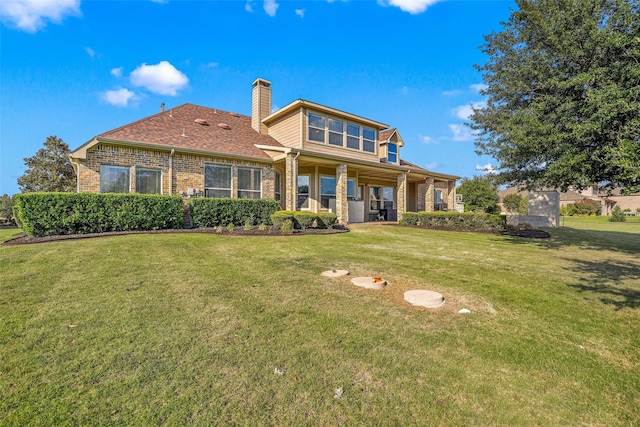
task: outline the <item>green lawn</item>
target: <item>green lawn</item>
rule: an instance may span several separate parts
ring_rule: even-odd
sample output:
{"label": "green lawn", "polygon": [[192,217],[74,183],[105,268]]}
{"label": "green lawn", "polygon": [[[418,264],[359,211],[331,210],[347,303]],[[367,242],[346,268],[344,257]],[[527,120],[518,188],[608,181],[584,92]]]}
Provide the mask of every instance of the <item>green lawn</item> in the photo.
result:
{"label": "green lawn", "polygon": [[[337,425],[640,425],[640,222],[614,223],[588,219],[565,218],[565,227],[550,230],[553,239],[531,240],[494,235],[423,230],[389,225],[357,225],[350,233],[320,236],[233,237],[213,234],[167,234],[109,237],[0,248],[0,425]],[[320,276],[321,271],[332,268],[351,270],[352,276],[381,276],[393,284],[380,292],[356,288],[345,278],[331,279]],[[444,307],[430,310],[411,307],[402,300],[404,291],[419,288],[438,291],[447,298]],[[0,229],[0,241],[8,239],[16,230]],[[334,398],[334,389],[343,387],[343,398]],[[467,307],[471,314],[457,313]]]}

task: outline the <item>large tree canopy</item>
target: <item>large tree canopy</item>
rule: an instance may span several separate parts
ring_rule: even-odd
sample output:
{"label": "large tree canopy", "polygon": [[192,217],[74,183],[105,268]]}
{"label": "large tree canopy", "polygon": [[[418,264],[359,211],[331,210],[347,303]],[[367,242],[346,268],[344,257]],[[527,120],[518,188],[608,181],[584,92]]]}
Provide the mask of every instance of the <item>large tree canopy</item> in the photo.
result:
{"label": "large tree canopy", "polygon": [[476,176],[470,178],[462,178],[456,192],[462,196],[465,208],[465,211],[482,211],[490,213],[500,213],[497,203],[499,199],[498,188],[492,175]]}
{"label": "large tree canopy", "polygon": [[38,191],[53,192],[68,192],[75,191],[76,187],[76,180],[74,171],[69,158],[70,150],[68,145],[59,138],[55,136],[49,136],[44,143],[44,148],[38,150],[34,156],[24,159],[27,169],[17,182],[21,192],[34,192]]}
{"label": "large tree canopy", "polygon": [[501,31],[487,35],[482,50],[489,58],[486,64],[475,68],[482,72],[488,98],[486,107],[473,110],[470,126],[477,132],[476,147],[478,153],[492,155],[499,163],[498,181],[505,184],[566,189],[571,186],[579,189],[596,184],[605,187],[623,187],[628,192],[640,191],[640,0],[516,0],[519,10],[513,11]]}

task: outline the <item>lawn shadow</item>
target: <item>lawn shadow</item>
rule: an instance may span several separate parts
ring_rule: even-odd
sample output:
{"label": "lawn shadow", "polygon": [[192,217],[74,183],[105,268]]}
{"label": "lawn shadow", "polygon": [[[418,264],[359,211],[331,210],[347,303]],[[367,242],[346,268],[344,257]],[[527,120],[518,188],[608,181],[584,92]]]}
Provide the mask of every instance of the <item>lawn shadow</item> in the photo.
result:
{"label": "lawn shadow", "polygon": [[577,283],[567,285],[583,292],[590,292],[598,295],[601,302],[605,304],[614,306],[617,311],[626,308],[636,309],[640,307],[640,263],[610,259],[594,261],[589,261],[581,259],[565,259],[573,265],[567,269],[571,271],[572,277],[579,279]]}
{"label": "lawn shadow", "polygon": [[605,250],[632,255],[640,255],[640,234],[615,231],[585,230],[566,227],[544,229],[550,233],[552,237],[548,239],[532,239],[507,236],[503,240],[510,243],[521,245],[535,245],[539,247],[550,249],[557,249],[565,247],[579,247],[592,250]]}

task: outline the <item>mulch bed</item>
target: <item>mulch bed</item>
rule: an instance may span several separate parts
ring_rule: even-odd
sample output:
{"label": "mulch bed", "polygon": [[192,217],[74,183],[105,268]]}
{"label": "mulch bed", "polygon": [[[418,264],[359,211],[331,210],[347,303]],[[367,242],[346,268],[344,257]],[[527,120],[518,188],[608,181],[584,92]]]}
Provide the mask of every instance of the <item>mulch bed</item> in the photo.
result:
{"label": "mulch bed", "polygon": [[552,236],[547,232],[542,230],[536,229],[532,229],[528,230],[506,230],[501,234],[506,235],[517,237],[530,238],[549,238]]}
{"label": "mulch bed", "polygon": [[318,235],[337,234],[350,231],[347,227],[337,225],[330,229],[319,229],[311,228],[303,230],[295,230],[291,233],[283,233],[276,229],[269,226],[264,230],[260,230],[256,227],[246,231],[242,226],[234,228],[231,232],[225,226],[221,230],[214,228],[171,229],[163,230],[113,232],[64,235],[57,235],[38,237],[32,237],[28,236],[23,232],[17,233],[14,238],[4,242],[1,246],[7,246],[33,244],[50,242],[92,238],[138,234],[182,234],[186,233],[215,234],[229,236],[285,236]]}

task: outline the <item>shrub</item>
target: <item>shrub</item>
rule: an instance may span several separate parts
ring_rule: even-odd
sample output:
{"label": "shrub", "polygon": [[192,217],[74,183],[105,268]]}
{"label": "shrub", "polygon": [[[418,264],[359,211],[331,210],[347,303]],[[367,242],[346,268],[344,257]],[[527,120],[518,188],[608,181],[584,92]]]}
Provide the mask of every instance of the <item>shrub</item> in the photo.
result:
{"label": "shrub", "polygon": [[15,196],[17,218],[25,233],[30,236],[37,236],[96,233],[114,231],[149,230],[181,228],[184,220],[182,199],[178,196],[133,194],[54,193],[36,193],[19,194]]}
{"label": "shrub", "polygon": [[286,210],[281,210],[283,211],[278,211],[272,214],[270,218],[273,225],[275,229],[280,229],[284,221],[290,220],[293,226],[294,220],[294,211]]}
{"label": "shrub", "polygon": [[598,201],[585,198],[580,201],[576,201],[572,206],[570,215],[582,215],[586,216],[593,215],[601,215],[601,203]]}
{"label": "shrub", "polygon": [[337,220],[337,215],[334,213],[327,212],[323,212],[318,214],[317,215],[317,224],[319,228],[324,228],[329,229],[333,227]]}
{"label": "shrub", "polygon": [[626,218],[623,212],[619,206],[615,206],[612,211],[612,215],[609,219],[610,222],[625,222]]}
{"label": "shrub", "polygon": [[292,233],[294,228],[294,223],[293,219],[286,219],[281,223],[279,228],[282,233]]}
{"label": "shrub", "polygon": [[400,222],[403,225],[417,225],[423,227],[453,228],[460,229],[487,230],[506,229],[506,216],[482,213],[475,213],[467,212],[463,213],[455,212],[405,212]]}
{"label": "shrub", "polygon": [[419,221],[419,214],[416,212],[405,212],[402,217],[400,221],[400,224],[405,225],[417,225]]}
{"label": "shrub", "polygon": [[519,194],[509,194],[503,198],[503,205],[507,212],[514,214],[519,213],[521,204],[523,197]]}
{"label": "shrub", "polygon": [[5,194],[0,197],[0,224],[15,225],[13,210],[15,203],[14,198]]}
{"label": "shrub", "polygon": [[267,199],[242,199],[220,198],[196,198],[190,200],[189,203],[194,224],[199,227],[214,227],[226,225],[232,223],[236,226],[243,226],[249,221],[253,224],[260,223],[271,224],[271,215],[279,209],[279,202]]}
{"label": "shrub", "polygon": [[294,214],[294,227],[301,229],[306,229],[311,228],[313,224],[317,217],[317,214],[308,212],[303,212],[296,211]]}

